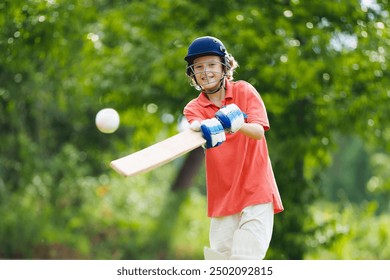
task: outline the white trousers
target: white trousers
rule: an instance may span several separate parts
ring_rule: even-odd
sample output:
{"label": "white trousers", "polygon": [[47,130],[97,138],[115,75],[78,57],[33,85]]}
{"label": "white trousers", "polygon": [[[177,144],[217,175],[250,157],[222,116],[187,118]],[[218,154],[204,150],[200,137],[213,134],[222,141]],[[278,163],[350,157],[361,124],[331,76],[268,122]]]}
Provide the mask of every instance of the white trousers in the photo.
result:
{"label": "white trousers", "polygon": [[267,203],[250,206],[243,209],[240,213],[229,216],[211,218],[209,240],[210,238],[210,249],[227,259],[262,259],[264,258],[269,247],[273,231],[274,215],[273,203]]}

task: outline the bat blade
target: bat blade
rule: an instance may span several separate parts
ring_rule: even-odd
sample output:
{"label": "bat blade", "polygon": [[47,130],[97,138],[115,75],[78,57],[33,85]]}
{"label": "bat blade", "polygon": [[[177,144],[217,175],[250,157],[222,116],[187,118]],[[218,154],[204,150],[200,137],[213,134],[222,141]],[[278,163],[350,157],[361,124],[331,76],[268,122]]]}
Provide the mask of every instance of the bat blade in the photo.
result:
{"label": "bat blade", "polygon": [[206,143],[200,132],[195,132],[191,130],[187,130],[173,136],[139,151],[115,160],[111,161],[110,166],[117,172],[125,177],[132,176],[149,171],[165,164],[199,147]]}

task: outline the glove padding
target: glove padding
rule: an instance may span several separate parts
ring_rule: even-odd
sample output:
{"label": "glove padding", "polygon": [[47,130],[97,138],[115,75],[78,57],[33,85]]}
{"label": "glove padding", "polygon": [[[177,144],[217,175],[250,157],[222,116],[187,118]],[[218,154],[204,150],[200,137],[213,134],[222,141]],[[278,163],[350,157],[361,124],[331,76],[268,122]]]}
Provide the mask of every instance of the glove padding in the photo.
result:
{"label": "glove padding", "polygon": [[241,128],[245,121],[243,112],[240,109],[236,104],[229,104],[216,112],[215,116],[221,123],[224,128],[227,132],[233,133],[237,131]]}
{"label": "glove padding", "polygon": [[200,126],[202,133],[203,137],[206,141],[206,149],[216,147],[223,143],[226,139],[226,137],[224,129],[220,121],[219,121],[215,118],[211,118],[213,119],[207,119],[202,121]]}

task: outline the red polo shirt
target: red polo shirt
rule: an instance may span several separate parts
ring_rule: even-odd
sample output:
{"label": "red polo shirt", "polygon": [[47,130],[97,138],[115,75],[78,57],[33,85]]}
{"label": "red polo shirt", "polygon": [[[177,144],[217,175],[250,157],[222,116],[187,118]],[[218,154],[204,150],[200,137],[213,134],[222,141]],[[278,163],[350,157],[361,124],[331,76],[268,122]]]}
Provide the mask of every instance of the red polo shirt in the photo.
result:
{"label": "red polo shirt", "polygon": [[[208,207],[208,216],[213,217],[226,216],[241,212],[243,208],[252,205],[273,202],[275,214],[284,210],[269,158],[267,144],[264,136],[260,141],[248,137],[239,132],[235,133],[226,135],[226,141],[217,147],[206,150],[206,172]],[[234,103],[248,116],[246,123],[257,123],[262,125],[266,131],[270,128],[265,106],[259,94],[253,86],[244,81],[226,81],[226,92],[223,105]],[[184,114],[190,123],[214,117],[215,113],[220,109],[208,99],[206,94],[202,93],[196,98],[190,101],[184,109]]]}

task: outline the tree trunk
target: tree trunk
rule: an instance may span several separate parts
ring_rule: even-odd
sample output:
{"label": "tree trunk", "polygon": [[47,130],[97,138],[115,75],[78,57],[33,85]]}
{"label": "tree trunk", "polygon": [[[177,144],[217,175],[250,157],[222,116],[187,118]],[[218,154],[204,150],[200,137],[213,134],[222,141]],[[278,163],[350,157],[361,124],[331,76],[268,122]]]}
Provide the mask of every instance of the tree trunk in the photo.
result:
{"label": "tree trunk", "polygon": [[172,187],[172,191],[177,191],[177,190],[189,188],[192,184],[195,177],[198,173],[204,161],[204,152],[202,147],[200,147],[190,152],[182,166],[180,170]]}

